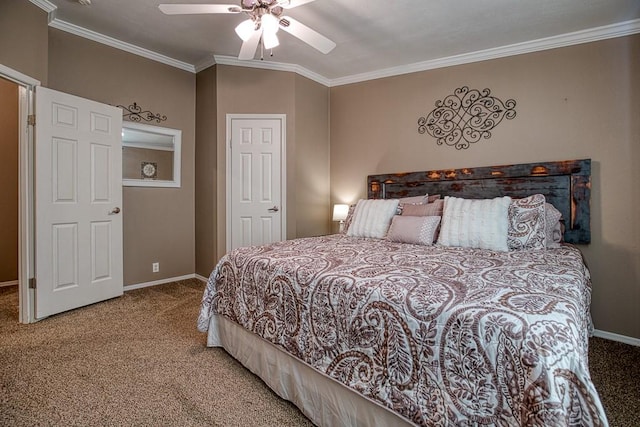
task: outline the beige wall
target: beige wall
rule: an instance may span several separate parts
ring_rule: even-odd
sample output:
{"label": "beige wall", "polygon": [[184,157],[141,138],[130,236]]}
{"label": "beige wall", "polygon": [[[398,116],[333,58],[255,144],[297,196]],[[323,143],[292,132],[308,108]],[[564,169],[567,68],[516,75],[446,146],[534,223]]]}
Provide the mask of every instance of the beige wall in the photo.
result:
{"label": "beige wall", "polygon": [[19,145],[18,124],[18,85],[0,78],[0,220],[0,282],[18,281],[18,149]]}
{"label": "beige wall", "polygon": [[208,277],[215,266],[217,259],[216,255],[217,237],[217,199],[216,195],[217,169],[217,82],[216,65],[197,73],[196,109],[197,113],[196,126],[196,150],[195,171],[196,175],[195,220],[196,232],[195,239],[196,273],[204,277]]}
{"label": "beige wall", "polygon": [[[591,211],[592,243],[582,248],[593,276],[592,313],[596,329],[640,338],[640,225],[637,220],[640,216],[640,83],[640,35],[593,43],[337,87],[331,88],[331,202],[352,202],[366,195],[366,176],[370,174],[571,159],[591,158],[593,162]],[[516,100],[517,117],[498,126],[489,140],[482,140],[465,151],[438,145],[432,137],[417,133],[417,119],[431,112],[435,102],[463,85],[478,89],[490,88],[493,95],[504,100],[511,98]]]}
{"label": "beige wall", "polygon": [[295,75],[295,126],[296,144],[295,148],[296,188],[296,224],[295,237],[313,236],[331,233],[330,212],[329,155],[329,90],[325,87],[299,75]]}
{"label": "beige wall", "polygon": [[[163,188],[125,187],[123,191],[124,251],[124,284],[133,284],[190,274],[195,271],[194,213],[195,97],[195,74],[184,71],[54,29],[49,29],[49,87],[58,90],[112,105],[131,105],[134,101],[145,109],[166,115],[167,120],[158,125],[182,130],[181,188]],[[152,262],[160,262],[160,273],[152,273],[151,267]]]}
{"label": "beige wall", "polygon": [[[268,114],[287,114],[286,157],[287,184],[287,238],[303,237],[307,235],[322,234],[328,230],[326,220],[319,224],[311,223],[302,216],[309,212],[305,204],[310,203],[327,214],[329,210],[329,202],[326,191],[321,188],[317,191],[299,174],[303,171],[312,170],[321,176],[328,176],[327,149],[328,140],[320,137],[312,136],[309,131],[303,131],[298,135],[299,128],[306,124],[311,126],[314,119],[313,128],[326,131],[328,114],[324,113],[315,119],[310,116],[317,110],[312,104],[322,105],[317,111],[324,110],[328,97],[328,89],[314,82],[299,80],[295,73],[218,65],[217,70],[217,126],[218,138],[217,165],[217,259],[226,252],[226,217],[224,208],[226,200],[226,114]],[[324,153],[321,158],[308,157],[314,153]],[[297,114],[302,115],[299,122]]]}
{"label": "beige wall", "polygon": [[128,179],[143,179],[141,168],[143,162],[151,162],[156,163],[156,179],[169,181],[173,180],[173,151],[131,147],[122,147],[122,158],[123,178]]}
{"label": "beige wall", "polygon": [[29,1],[21,0],[1,0],[0,5],[0,64],[4,65],[40,81],[43,85],[47,85],[48,41],[48,32],[47,28],[48,18],[47,13]]}

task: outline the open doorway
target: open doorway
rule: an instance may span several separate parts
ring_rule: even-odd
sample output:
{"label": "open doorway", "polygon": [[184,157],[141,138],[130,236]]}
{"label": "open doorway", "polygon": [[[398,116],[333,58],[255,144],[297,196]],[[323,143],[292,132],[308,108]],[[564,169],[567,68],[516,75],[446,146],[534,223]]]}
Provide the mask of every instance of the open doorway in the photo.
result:
{"label": "open doorway", "polygon": [[[28,125],[29,118],[33,111],[34,91],[35,87],[39,86],[40,82],[18,71],[0,64],[0,79],[10,84],[9,96],[0,96],[0,100],[6,98],[11,109],[17,109],[17,120],[11,120],[12,126],[17,126],[17,140],[12,138],[13,144],[17,144],[18,150],[17,160],[18,180],[18,236],[17,241],[18,281],[18,320],[22,323],[30,323],[34,321],[33,289],[29,287],[34,269],[33,240],[33,185],[32,181],[33,161],[33,126]],[[17,98],[15,93],[17,88]]]}
{"label": "open doorway", "polygon": [[0,216],[0,296],[3,312],[3,317],[7,317],[18,322],[19,247],[19,153],[19,86],[15,83],[0,77],[0,153]]}

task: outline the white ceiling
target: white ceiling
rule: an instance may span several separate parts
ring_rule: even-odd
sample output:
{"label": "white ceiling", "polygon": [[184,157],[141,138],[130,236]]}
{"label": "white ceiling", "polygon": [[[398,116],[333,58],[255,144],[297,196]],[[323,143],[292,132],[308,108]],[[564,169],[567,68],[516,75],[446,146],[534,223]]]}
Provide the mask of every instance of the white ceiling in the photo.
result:
{"label": "white ceiling", "polygon": [[[280,33],[280,45],[273,50],[273,58],[266,53],[262,62],[258,59],[247,65],[276,69],[290,67],[328,85],[339,84],[447,65],[612,37],[640,32],[640,0],[350,0],[318,0],[289,10],[287,14],[333,40],[338,46],[326,56],[289,34]],[[240,0],[91,0],[91,6],[83,6],[75,0],[30,0],[50,12],[50,23],[53,27],[99,39],[104,37],[113,44],[119,42],[170,58],[197,70],[214,63],[234,63],[242,43],[233,30],[246,17],[242,14],[208,15],[164,15],[158,8],[159,3],[209,3],[238,4]]]}

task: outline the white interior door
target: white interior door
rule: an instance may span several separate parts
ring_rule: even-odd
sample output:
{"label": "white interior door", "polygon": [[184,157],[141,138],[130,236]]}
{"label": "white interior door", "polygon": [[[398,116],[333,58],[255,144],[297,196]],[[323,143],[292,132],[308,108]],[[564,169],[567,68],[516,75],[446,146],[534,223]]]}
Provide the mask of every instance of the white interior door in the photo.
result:
{"label": "white interior door", "polygon": [[283,187],[285,182],[284,158],[286,119],[284,115],[257,116],[229,115],[227,121],[227,128],[230,133],[230,160],[228,175],[230,201],[227,219],[227,250],[245,246],[264,244],[285,239],[285,195]]}
{"label": "white interior door", "polygon": [[123,291],[122,230],[122,185],[121,133],[122,123],[121,109],[45,88],[37,87],[36,93],[35,170],[35,229],[36,287],[35,307],[36,319],[121,295]]}

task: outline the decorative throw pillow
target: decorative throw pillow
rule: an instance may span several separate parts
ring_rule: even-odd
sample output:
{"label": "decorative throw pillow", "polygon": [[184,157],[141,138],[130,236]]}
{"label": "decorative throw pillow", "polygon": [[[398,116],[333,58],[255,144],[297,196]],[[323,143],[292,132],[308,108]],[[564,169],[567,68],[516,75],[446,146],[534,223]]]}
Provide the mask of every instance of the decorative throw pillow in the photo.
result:
{"label": "decorative throw pillow", "polygon": [[437,195],[428,195],[427,199],[428,201],[428,203],[432,203],[436,201],[437,200],[441,199],[441,195],[439,194],[435,194]]}
{"label": "decorative throw pillow", "polygon": [[424,194],[426,195],[415,196],[400,198],[399,200],[399,204],[402,205],[410,204],[413,205],[420,204],[424,204],[428,203],[428,194]]}
{"label": "decorative throw pillow", "polygon": [[420,196],[414,196],[406,197],[398,199],[399,201],[398,208],[396,212],[397,215],[401,215],[403,210],[404,206],[411,205],[422,205],[428,203],[428,193]]}
{"label": "decorative throw pillow", "polygon": [[440,222],[440,217],[436,216],[427,216],[423,217],[417,216],[403,216],[395,215],[393,219],[387,235],[387,239],[394,242],[410,243],[429,246],[433,245],[435,233]]}
{"label": "decorative throw pillow", "polygon": [[431,203],[420,205],[405,205],[402,212],[402,216],[442,216],[444,207],[444,199],[438,199]]}
{"label": "decorative throw pillow", "polygon": [[508,212],[509,227],[508,232],[508,246],[511,251],[519,250],[546,249],[545,216],[545,197],[541,194],[537,194],[524,198],[512,200]]}
{"label": "decorative throw pillow", "polygon": [[546,244],[547,248],[558,248],[563,240],[563,233],[561,220],[562,216],[561,212],[555,208],[551,203],[545,203],[545,226]]}
{"label": "decorative throw pillow", "polygon": [[349,227],[353,219],[353,215],[355,210],[356,205],[352,204],[353,205],[349,205],[347,216],[344,222],[342,230],[339,234],[346,234]]}
{"label": "decorative throw pillow", "polygon": [[347,231],[347,236],[383,238],[386,234],[392,219],[396,212],[398,205],[398,199],[380,200],[368,200],[360,199],[356,206],[352,221]]}
{"label": "decorative throw pillow", "polygon": [[466,199],[446,196],[444,200],[444,210],[438,244],[445,246],[453,246],[488,249],[499,251],[508,251],[507,239],[508,229],[508,210],[512,199],[507,196],[490,199]]}

